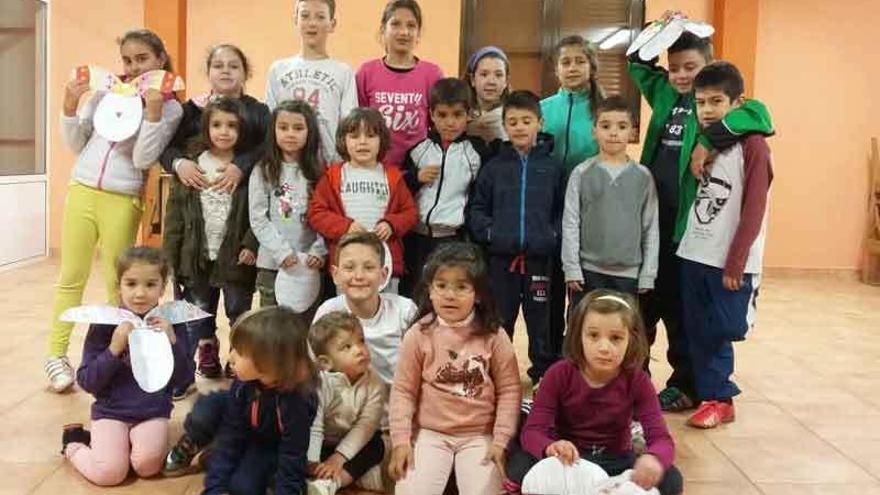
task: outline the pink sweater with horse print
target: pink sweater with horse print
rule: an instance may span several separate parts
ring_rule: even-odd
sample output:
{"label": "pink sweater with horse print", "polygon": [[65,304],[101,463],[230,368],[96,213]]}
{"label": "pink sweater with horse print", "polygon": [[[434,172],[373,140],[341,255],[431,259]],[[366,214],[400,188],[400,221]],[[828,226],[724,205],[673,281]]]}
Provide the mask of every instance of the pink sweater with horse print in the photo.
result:
{"label": "pink sweater with horse print", "polygon": [[499,328],[496,332],[484,335],[473,335],[473,316],[458,324],[447,324],[433,315],[428,315],[412,326],[404,336],[391,392],[390,417],[390,433],[393,446],[410,444],[418,428],[424,428],[449,435],[491,434],[495,445],[505,448],[516,430],[522,393],[517,362],[513,346],[505,332]]}

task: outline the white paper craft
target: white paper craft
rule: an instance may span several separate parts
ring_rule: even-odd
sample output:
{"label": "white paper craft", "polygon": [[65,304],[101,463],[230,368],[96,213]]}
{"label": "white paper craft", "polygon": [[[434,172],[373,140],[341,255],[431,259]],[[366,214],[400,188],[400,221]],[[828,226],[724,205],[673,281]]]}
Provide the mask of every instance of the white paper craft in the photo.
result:
{"label": "white paper craft", "polygon": [[530,469],[523,480],[521,489],[522,493],[537,495],[585,495],[594,493],[598,485],[609,478],[608,474],[596,464],[580,459],[570,466],[564,465],[561,460],[555,457],[547,457],[536,464]]}
{"label": "white paper craft", "polygon": [[129,357],[134,378],[142,390],[151,393],[161,390],[167,385],[173,373],[174,367],[174,357],[170,341],[165,333],[151,328],[136,328],[128,335]]}
{"label": "white paper craft", "polygon": [[380,292],[384,290],[388,285],[392,279],[393,263],[392,254],[388,245],[385,241],[383,245],[385,253],[385,261],[384,265],[387,274],[384,281],[379,288]]}
{"label": "white paper craft", "polygon": [[154,316],[168,320],[172,325],[205,318],[212,316],[186,301],[170,301],[156,307],[147,313],[143,319],[126,309],[105,305],[88,305],[68,309],[60,316],[59,320],[80,323],[118,325],[125,321],[131,322],[135,328],[129,335],[129,353],[132,370],[135,380],[142,389],[149,393],[155,392],[165,387],[170,379],[174,368],[174,358],[170,341],[165,333],[148,327],[146,320]]}
{"label": "white paper craft", "polygon": [[289,269],[279,269],[275,281],[275,296],[278,304],[289,308],[298,313],[304,312],[314,304],[320,292],[320,270],[309,268],[306,264],[309,255],[302,253],[297,253],[298,263]]}
{"label": "white paper craft", "polygon": [[619,475],[608,479],[601,483],[595,492],[595,495],[660,495],[659,491],[656,487],[649,490],[645,490],[631,481],[633,470],[627,470]]}
{"label": "white paper craft", "polygon": [[111,142],[123,141],[135,134],[140,126],[143,115],[143,104],[141,99],[149,89],[155,89],[165,94],[184,89],[185,85],[182,79],[170,72],[162,70],[149,71],[126,83],[117,76],[104,68],[93,66],[80,66],[73,71],[73,78],[81,82],[88,82],[91,89],[107,91],[106,95],[100,100],[93,116],[93,123],[97,133]]}
{"label": "white paper craft", "polygon": [[684,31],[688,31],[702,38],[706,38],[714,34],[714,28],[705,22],[689,20],[684,14],[678,12],[669,16],[654,21],[640,33],[630,45],[627,51],[627,57],[638,51],[639,58],[646,61],[652,60],[670,47],[681,35]]}

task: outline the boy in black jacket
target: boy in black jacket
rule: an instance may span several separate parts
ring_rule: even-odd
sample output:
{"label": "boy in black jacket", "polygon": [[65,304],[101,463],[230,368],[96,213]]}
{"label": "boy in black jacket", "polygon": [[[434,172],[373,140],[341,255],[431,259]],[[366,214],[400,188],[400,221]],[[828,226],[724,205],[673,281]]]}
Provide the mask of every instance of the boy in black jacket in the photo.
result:
{"label": "boy in black jacket", "polygon": [[505,101],[502,115],[505,130],[509,137],[497,156],[486,165],[479,176],[471,199],[468,226],[475,240],[487,245],[493,290],[507,333],[512,338],[519,308],[522,303],[529,341],[529,357],[532,364],[528,373],[534,384],[538,382],[546,370],[558,357],[550,347],[550,281],[559,251],[562,213],[564,201],[564,171],[561,163],[551,157],[552,137],[539,132],[543,125],[539,98],[529,91],[514,91]]}

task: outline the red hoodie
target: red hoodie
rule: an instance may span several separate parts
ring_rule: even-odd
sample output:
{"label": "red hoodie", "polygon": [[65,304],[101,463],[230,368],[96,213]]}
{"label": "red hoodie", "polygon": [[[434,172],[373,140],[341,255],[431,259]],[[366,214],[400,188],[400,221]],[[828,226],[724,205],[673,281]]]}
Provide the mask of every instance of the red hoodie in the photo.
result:
{"label": "red hoodie", "polygon": [[[329,261],[335,260],[335,247],[340,238],[346,234],[353,220],[346,216],[340,193],[343,163],[337,163],[330,166],[318,183],[311,197],[308,210],[308,223],[317,232],[323,236],[327,244]],[[386,211],[382,219],[391,225],[393,232],[387,243],[392,254],[393,268],[392,275],[400,277],[403,273],[403,245],[401,239],[418,222],[418,213],[416,205],[399,169],[383,165],[389,187],[389,199]]]}

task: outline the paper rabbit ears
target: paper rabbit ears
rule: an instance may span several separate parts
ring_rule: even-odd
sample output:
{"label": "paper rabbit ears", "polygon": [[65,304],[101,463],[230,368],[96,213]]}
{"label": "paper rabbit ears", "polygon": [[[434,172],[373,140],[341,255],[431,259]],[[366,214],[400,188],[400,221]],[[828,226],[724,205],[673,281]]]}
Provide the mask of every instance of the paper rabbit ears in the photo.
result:
{"label": "paper rabbit ears", "polygon": [[674,44],[685,31],[690,32],[701,38],[706,38],[712,35],[715,31],[713,27],[705,22],[690,20],[682,12],[674,12],[664,16],[650,23],[636,38],[630,45],[626,53],[627,57],[637,52],[641,60],[648,61],[654,59]]}
{"label": "paper rabbit ears", "polygon": [[150,311],[142,318],[123,308],[106,305],[88,305],[71,308],[62,313],[59,319],[62,321],[95,324],[108,324],[117,325],[125,321],[131,321],[135,327],[142,327],[147,326],[145,320],[152,316],[162,317],[168,320],[172,325],[201,319],[212,316],[189,302],[177,300],[179,301],[171,301],[161,304]]}
{"label": "paper rabbit ears", "polygon": [[183,79],[173,73],[162,70],[155,70],[146,72],[127,82],[123,82],[121,78],[108,70],[97,66],[87,65],[78,67],[73,72],[72,77],[78,81],[88,82],[92,90],[102,90],[126,96],[144,96],[148,89],[155,89],[164,94],[185,89],[185,85]]}

